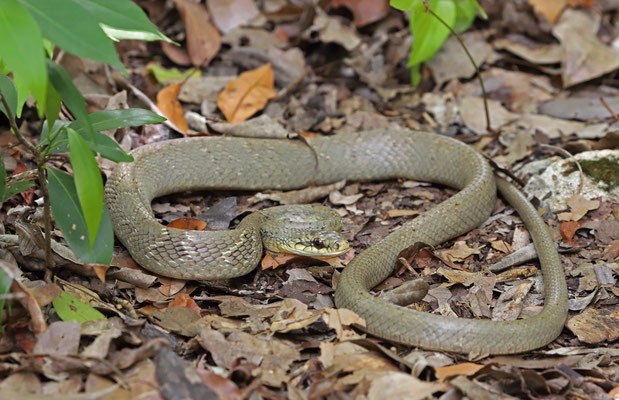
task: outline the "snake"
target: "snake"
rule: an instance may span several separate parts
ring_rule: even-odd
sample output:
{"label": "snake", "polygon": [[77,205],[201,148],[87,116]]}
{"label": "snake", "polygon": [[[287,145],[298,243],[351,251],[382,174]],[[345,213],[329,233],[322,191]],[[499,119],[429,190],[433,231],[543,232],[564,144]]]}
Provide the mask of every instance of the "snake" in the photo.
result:
{"label": "snake", "polygon": [[[480,355],[521,353],[547,345],[561,333],[567,317],[567,290],[565,277],[555,245],[544,221],[523,193],[505,179],[496,177],[492,168],[482,154],[459,140],[429,132],[390,128],[382,130],[354,132],[296,140],[231,137],[200,137],[176,139],[141,146],[131,152],[134,162],[117,164],[105,186],[105,205],[109,211],[115,233],[138,264],[147,270],[166,277],[195,280],[218,280],[245,275],[257,267],[263,251],[260,226],[268,218],[262,211],[246,215],[235,229],[219,231],[192,231],[166,227],[155,219],[151,206],[153,198],[177,192],[203,190],[235,190],[239,191],[290,190],[342,181],[383,181],[393,179],[407,179],[431,182],[456,189],[456,194],[398,227],[378,242],[360,253],[344,268],[337,283],[334,298],[336,307],[352,310],[365,320],[367,332],[385,340],[426,349]],[[518,213],[527,228],[536,247],[544,284],[544,307],[537,315],[520,319],[499,321],[458,317],[424,312],[386,302],[371,293],[371,289],[391,275],[396,267],[400,252],[418,241],[433,247],[472,230],[488,219],[495,206],[497,191]]]}

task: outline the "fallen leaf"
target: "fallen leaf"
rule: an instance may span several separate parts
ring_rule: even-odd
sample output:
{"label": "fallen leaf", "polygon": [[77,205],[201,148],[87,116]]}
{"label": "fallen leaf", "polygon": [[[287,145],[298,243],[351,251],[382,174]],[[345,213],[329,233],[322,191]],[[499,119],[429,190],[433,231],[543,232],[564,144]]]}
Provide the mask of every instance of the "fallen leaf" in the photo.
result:
{"label": "fallen leaf", "polygon": [[190,0],[175,0],[176,6],[185,25],[187,40],[187,47],[190,60],[194,66],[206,66],[218,52],[221,46],[221,37],[219,32],[211,22],[209,13],[203,5]]}
{"label": "fallen leaf", "polygon": [[536,13],[543,16],[551,22],[555,23],[563,10],[567,4],[567,0],[529,0],[529,2],[533,8]]}
{"label": "fallen leaf", "polygon": [[233,29],[245,25],[260,14],[253,0],[207,0],[206,2],[208,9],[213,16],[213,20],[218,29],[224,34]]}
{"label": "fallen leaf", "polygon": [[571,210],[568,212],[559,213],[558,216],[559,220],[564,221],[577,221],[581,219],[588,211],[597,209],[600,205],[600,200],[594,199],[591,200],[586,198],[579,194],[575,194],[568,199],[567,203]]}
{"label": "fallen leaf", "polygon": [[157,93],[157,106],[161,111],[182,133],[187,134],[188,130],[188,125],[184,116],[184,112],[180,103],[177,98],[181,88],[182,84],[178,83],[167,86]]}
{"label": "fallen leaf", "polygon": [[243,73],[236,79],[229,83],[223,91],[219,94],[217,102],[218,106],[228,121],[234,123],[245,121],[255,113],[263,108],[271,98],[275,98],[273,71],[270,62],[260,67]]}
{"label": "fallen leaf", "polygon": [[196,219],[190,218],[179,218],[174,220],[167,225],[167,227],[188,230],[196,230],[201,231],[205,230],[207,225],[204,221]]}
{"label": "fallen leaf", "polygon": [[434,367],[435,372],[440,383],[442,382],[447,378],[458,375],[462,375],[469,376],[474,374],[486,365],[475,364],[475,363],[466,362],[464,363],[440,367]]}
{"label": "fallen leaf", "polygon": [[578,338],[582,342],[592,344],[600,343],[606,341],[610,343],[619,338],[619,305],[613,305],[611,306],[600,306],[599,308],[589,307],[579,314],[569,319],[566,324],[567,328],[571,330]]}
{"label": "fallen leaf", "polygon": [[619,49],[608,46],[601,42],[596,35],[599,25],[599,16],[581,9],[568,9],[563,12],[559,21],[553,30],[553,35],[561,42],[563,49],[562,71],[563,87],[569,87],[601,76],[619,68]]}
{"label": "fallen leaf", "polygon": [[241,391],[237,385],[230,379],[224,377],[213,372],[208,369],[203,362],[200,362],[197,367],[196,371],[201,378],[203,383],[204,383],[218,395],[220,399],[229,400],[239,400],[243,399]]}
{"label": "fallen leaf", "polygon": [[109,265],[99,264],[89,264],[89,266],[93,268],[94,271],[97,276],[101,281],[101,282],[105,283],[106,279],[106,273],[110,267]]}
{"label": "fallen leaf", "polygon": [[469,247],[465,241],[457,241],[451,249],[444,250],[440,251],[440,255],[445,258],[450,262],[459,261],[463,261],[473,254],[479,254],[479,250],[483,248],[483,244],[477,247]]}
{"label": "fallen leaf", "polygon": [[354,26],[361,27],[379,20],[385,16],[389,10],[389,2],[386,0],[333,0],[330,6],[334,8],[339,7],[345,7],[352,11]]}
{"label": "fallen leaf", "polygon": [[387,373],[375,379],[371,380],[371,384],[368,392],[367,399],[372,400],[397,399],[419,400],[432,397],[432,394],[438,391],[445,391],[446,389],[442,384],[423,381],[406,373],[398,372]]}
{"label": "fallen leaf", "polygon": [[185,287],[186,281],[177,279],[160,277],[159,280],[161,282],[161,286],[159,288],[160,293],[166,296],[172,296],[179,292]]}
{"label": "fallen leaf", "polygon": [[387,211],[387,216],[391,218],[407,216],[414,216],[420,214],[420,211],[416,210],[406,209],[393,209]]}
{"label": "fallen leaf", "polygon": [[167,308],[176,307],[182,307],[189,308],[196,311],[200,312],[201,310],[195,301],[186,293],[181,293],[176,295],[173,300],[169,303]]}
{"label": "fallen leaf", "polygon": [[560,231],[562,238],[565,243],[569,243],[572,241],[573,237],[576,232],[582,225],[585,221],[567,221],[561,223]]}

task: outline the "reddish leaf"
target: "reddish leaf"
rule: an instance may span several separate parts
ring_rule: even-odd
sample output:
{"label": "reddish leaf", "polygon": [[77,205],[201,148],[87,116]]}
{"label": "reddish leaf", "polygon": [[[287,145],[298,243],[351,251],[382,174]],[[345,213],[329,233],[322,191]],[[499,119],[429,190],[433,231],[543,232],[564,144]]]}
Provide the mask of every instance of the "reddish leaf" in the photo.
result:
{"label": "reddish leaf", "polygon": [[167,225],[168,227],[187,230],[197,230],[201,231],[205,230],[207,225],[204,221],[196,219],[190,218],[179,218],[174,220]]}
{"label": "reddish leaf", "polygon": [[560,230],[562,238],[564,242],[570,242],[572,239],[575,233],[585,221],[566,221],[561,224]]}
{"label": "reddish leaf", "polygon": [[176,84],[172,84],[160,90],[157,96],[157,106],[168,119],[173,122],[180,131],[185,134],[188,132],[188,127],[181,104],[177,99],[179,93],[182,86],[182,84],[178,83]]}

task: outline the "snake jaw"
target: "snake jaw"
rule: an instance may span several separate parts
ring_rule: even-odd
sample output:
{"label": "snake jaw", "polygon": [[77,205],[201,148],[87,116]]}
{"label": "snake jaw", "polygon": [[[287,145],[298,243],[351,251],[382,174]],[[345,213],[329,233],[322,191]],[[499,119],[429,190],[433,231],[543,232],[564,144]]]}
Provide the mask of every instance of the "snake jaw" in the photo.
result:
{"label": "snake jaw", "polygon": [[312,257],[334,257],[346,253],[350,248],[348,241],[342,237],[339,232],[329,231],[320,231],[318,232],[307,232],[302,236],[291,238],[288,240],[271,240],[263,238],[263,243],[267,249],[274,252],[298,255]]}

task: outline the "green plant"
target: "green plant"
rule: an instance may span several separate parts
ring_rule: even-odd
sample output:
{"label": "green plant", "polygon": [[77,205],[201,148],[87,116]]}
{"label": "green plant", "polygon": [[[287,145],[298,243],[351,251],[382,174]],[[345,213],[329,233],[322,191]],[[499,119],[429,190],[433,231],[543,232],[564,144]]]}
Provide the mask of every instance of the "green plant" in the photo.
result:
{"label": "green plant", "polygon": [[418,86],[420,79],[420,67],[421,63],[431,59],[449,36],[452,30],[458,33],[466,30],[471,26],[478,11],[484,18],[488,17],[476,0],[391,0],[390,5],[397,9],[410,12],[409,24],[414,40],[408,64],[411,69],[411,79],[414,86]]}
{"label": "green plant", "polygon": [[[105,111],[88,114],[85,102],[66,71],[51,59],[56,47],[66,52],[105,63],[117,68],[126,75],[126,71],[117,54],[112,40],[131,39],[171,41],[158,31],[138,6],[129,0],[0,0],[0,110],[8,119],[11,131],[22,145],[32,154],[38,173],[36,180],[44,198],[44,212],[47,273],[45,278],[50,281],[53,262],[51,251],[51,211],[68,244],[77,256],[86,263],[109,264],[112,255],[113,234],[109,217],[103,203],[103,184],[95,157],[97,153],[102,157],[115,161],[131,161],[132,157],[126,154],[115,141],[98,132],[123,127],[163,122],[164,118],[144,109]],[[39,142],[35,144],[22,135],[17,124],[26,100],[31,94],[35,100],[39,116],[46,118]],[[69,151],[73,172],[72,176],[46,165],[50,154]],[[0,197],[2,201],[21,190],[30,182],[6,185],[6,172],[0,168]],[[62,101],[75,118],[73,122],[57,120]]]}

